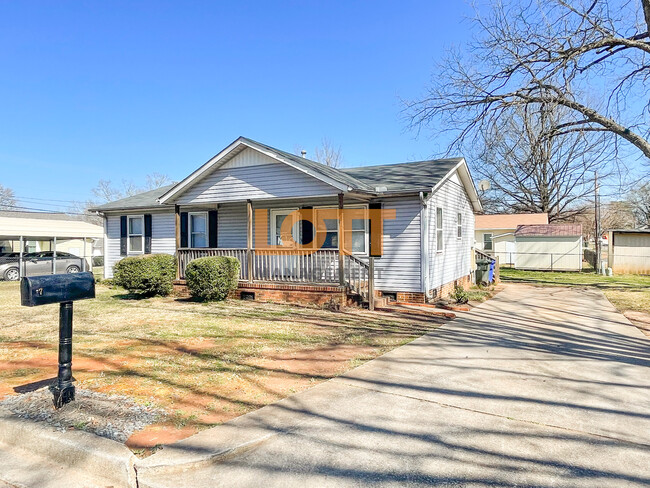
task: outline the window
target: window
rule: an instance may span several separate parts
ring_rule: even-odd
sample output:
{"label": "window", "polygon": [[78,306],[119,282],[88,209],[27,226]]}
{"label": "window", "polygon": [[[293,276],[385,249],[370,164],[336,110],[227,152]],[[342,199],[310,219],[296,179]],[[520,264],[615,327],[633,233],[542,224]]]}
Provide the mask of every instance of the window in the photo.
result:
{"label": "window", "polygon": [[143,253],[144,235],[144,220],[143,216],[128,216],[128,252],[133,253]]}
{"label": "window", "polygon": [[189,220],[190,246],[192,248],[204,248],[208,247],[207,218],[207,213],[203,212],[197,213],[189,213]]}
{"label": "window", "polygon": [[352,227],[351,231],[352,245],[352,252],[364,254],[366,251],[366,236],[367,218],[362,218],[358,219],[352,219]]}
{"label": "window", "polygon": [[[271,210],[271,245],[285,245],[291,242],[291,238],[296,243],[300,242],[300,227],[298,222],[296,222],[296,213],[297,209],[280,209],[278,210]],[[291,219],[290,235],[282,228],[287,218]]]}
{"label": "window", "polygon": [[462,215],[463,214],[459,213],[457,215],[457,238],[460,239],[462,238]]}
{"label": "window", "polygon": [[489,233],[485,233],[484,235],[483,233],[483,249],[486,250],[491,250],[493,249],[493,245],[492,238],[493,234]]}
{"label": "window", "polygon": [[[350,228],[345,229],[346,234],[350,231],[352,253],[357,254],[366,254],[368,246],[368,217],[367,206],[346,207],[345,210],[354,210],[352,216]],[[324,241],[321,249],[339,249],[339,221],[335,216],[337,208],[327,207],[328,213],[327,218],[323,218],[323,213],[319,216],[317,212],[322,209],[316,209],[315,217],[316,223],[316,242]]]}
{"label": "window", "polygon": [[438,252],[443,252],[443,209],[440,207],[436,207],[436,248]]}
{"label": "window", "polygon": [[324,242],[320,249],[338,249],[338,220],[334,218],[325,219],[317,218],[316,229],[316,242]]}

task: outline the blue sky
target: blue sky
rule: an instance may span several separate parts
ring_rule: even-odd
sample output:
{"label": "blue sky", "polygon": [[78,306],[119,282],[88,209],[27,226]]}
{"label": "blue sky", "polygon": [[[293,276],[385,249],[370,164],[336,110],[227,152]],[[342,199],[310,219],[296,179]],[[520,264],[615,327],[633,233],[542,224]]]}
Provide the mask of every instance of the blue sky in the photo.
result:
{"label": "blue sky", "polygon": [[0,2],[0,168],[0,184],[13,188],[19,197],[59,200],[85,200],[99,179],[130,179],[143,184],[147,174],[154,171],[181,179],[241,134],[291,152],[302,146],[312,155],[324,136],[341,147],[346,166],[396,162],[429,157],[445,149],[446,139],[406,133],[399,100],[420,95],[445,48],[467,39],[471,11],[467,3],[452,1],[382,1],[174,2]]}

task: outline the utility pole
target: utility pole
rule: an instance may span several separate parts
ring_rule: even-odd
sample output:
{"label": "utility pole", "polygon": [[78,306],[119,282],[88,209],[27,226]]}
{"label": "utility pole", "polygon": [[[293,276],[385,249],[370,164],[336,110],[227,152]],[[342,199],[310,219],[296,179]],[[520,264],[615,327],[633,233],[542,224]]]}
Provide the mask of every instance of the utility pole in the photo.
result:
{"label": "utility pole", "polygon": [[595,207],[595,252],[596,256],[595,265],[595,270],[596,274],[600,273],[601,261],[601,238],[600,205],[599,196],[598,173],[599,172],[595,171],[595,197],[594,201]]}

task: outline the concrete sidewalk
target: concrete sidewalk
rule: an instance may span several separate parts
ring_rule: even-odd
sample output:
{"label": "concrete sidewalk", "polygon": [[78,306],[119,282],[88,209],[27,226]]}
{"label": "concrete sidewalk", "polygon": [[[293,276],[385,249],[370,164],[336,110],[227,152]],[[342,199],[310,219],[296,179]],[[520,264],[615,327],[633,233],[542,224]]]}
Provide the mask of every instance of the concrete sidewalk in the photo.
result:
{"label": "concrete sidewalk", "polygon": [[163,449],[137,466],[140,488],[240,486],[421,486],[435,484],[446,486],[647,486],[650,482],[650,341],[610,305],[603,295],[597,291],[509,285],[493,299],[434,332],[331,381]]}

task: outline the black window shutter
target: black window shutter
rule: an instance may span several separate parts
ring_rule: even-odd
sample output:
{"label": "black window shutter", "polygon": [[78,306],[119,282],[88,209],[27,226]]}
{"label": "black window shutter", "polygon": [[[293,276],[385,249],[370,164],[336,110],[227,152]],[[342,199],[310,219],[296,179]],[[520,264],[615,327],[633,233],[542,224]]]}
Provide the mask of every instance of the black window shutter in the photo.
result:
{"label": "black window shutter", "polygon": [[208,213],[208,217],[209,245],[210,248],[218,248],[218,211],[214,210],[210,210]]}
{"label": "black window shutter", "polygon": [[144,254],[151,254],[152,244],[152,214],[144,214],[144,232],[145,236],[144,243]]}
{"label": "black window shutter", "polygon": [[[384,236],[375,236],[375,239],[373,239],[372,220],[370,220],[368,224],[369,233],[370,237],[369,241],[370,243],[370,251],[369,255],[375,257],[381,257],[381,248],[378,244]],[[369,203],[369,210],[378,209],[382,208],[382,202],[375,202],[373,203]],[[380,228],[375,230],[379,233]]]}
{"label": "black window shutter", "polygon": [[120,256],[127,256],[127,237],[128,239],[127,232],[127,216],[121,216],[120,219]]}
{"label": "black window shutter", "polygon": [[181,227],[180,232],[181,242],[180,244],[181,248],[188,248],[188,212],[180,212],[180,225]]}
{"label": "black window shutter", "polygon": [[[304,218],[301,221],[301,240],[300,244],[305,245],[311,244],[314,239],[314,225],[313,221]],[[303,206],[302,209],[305,210],[311,210],[314,208],[311,206]],[[313,220],[313,212],[311,219]]]}

